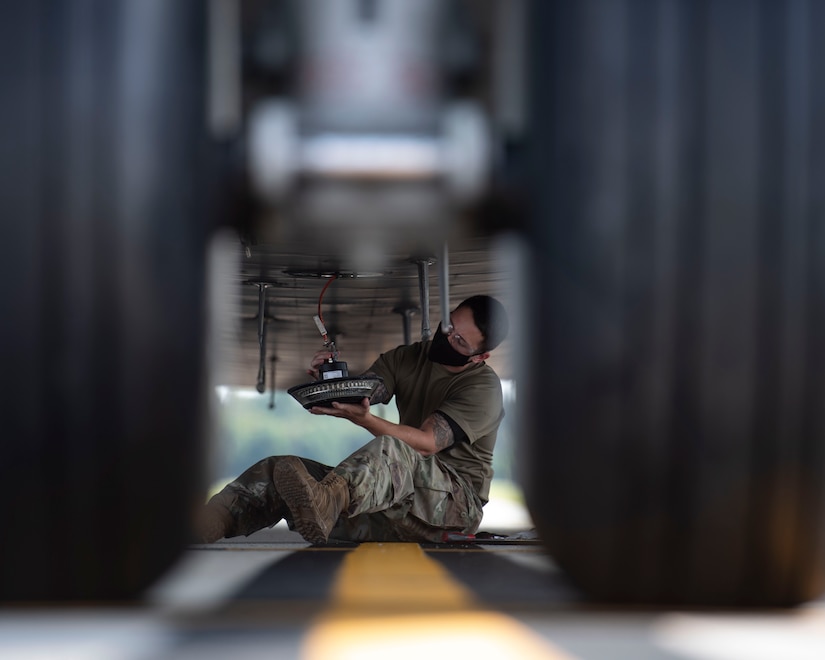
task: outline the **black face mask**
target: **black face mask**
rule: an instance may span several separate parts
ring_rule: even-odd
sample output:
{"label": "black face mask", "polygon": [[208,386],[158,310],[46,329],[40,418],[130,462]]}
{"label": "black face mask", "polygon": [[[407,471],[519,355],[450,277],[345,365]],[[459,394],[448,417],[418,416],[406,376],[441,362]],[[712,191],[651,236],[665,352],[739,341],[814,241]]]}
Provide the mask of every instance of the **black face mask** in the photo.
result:
{"label": "black face mask", "polygon": [[432,339],[428,355],[428,359],[434,362],[447,366],[464,366],[469,360],[471,356],[464,355],[455,350],[449,342],[447,335],[442,332],[440,325]]}

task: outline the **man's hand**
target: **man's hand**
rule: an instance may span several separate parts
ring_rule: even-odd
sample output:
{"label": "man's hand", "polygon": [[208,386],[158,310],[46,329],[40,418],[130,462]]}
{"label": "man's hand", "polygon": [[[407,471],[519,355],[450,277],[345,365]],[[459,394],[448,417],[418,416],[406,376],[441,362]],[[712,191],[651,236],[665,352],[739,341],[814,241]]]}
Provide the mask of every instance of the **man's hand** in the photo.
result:
{"label": "man's hand", "polygon": [[320,380],[319,366],[334,356],[329,349],[324,348],[315,353],[312,359],[310,369],[307,370],[307,374],[311,376],[315,380]]}
{"label": "man's hand", "polygon": [[331,407],[315,406],[309,409],[309,412],[316,415],[325,415],[343,418],[347,419],[357,425],[367,428],[371,416],[369,399],[365,397],[357,404],[346,404],[337,402],[333,402]]}

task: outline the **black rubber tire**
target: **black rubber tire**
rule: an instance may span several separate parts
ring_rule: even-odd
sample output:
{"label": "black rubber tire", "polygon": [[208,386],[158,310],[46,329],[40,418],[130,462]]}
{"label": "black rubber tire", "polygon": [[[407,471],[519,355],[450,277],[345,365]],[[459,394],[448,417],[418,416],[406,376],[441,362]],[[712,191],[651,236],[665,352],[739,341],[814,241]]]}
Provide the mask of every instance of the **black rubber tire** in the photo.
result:
{"label": "black rubber tire", "polygon": [[528,233],[534,261],[529,376],[525,409],[528,428],[522,471],[527,502],[549,554],[595,601],[730,606],[789,606],[817,597],[825,590],[825,117],[825,44],[816,31],[825,21],[825,4],[770,0],[649,2],[641,0],[536,0],[531,7],[532,220]]}
{"label": "black rubber tire", "polygon": [[204,114],[205,3],[196,1],[126,0],[98,3],[54,0],[3,4],[3,42],[15,58],[4,84],[4,163],[0,324],[3,447],[0,463],[0,601],[116,600],[136,598],[173,563],[189,540],[192,506],[203,494],[203,304],[205,244],[208,228]]}

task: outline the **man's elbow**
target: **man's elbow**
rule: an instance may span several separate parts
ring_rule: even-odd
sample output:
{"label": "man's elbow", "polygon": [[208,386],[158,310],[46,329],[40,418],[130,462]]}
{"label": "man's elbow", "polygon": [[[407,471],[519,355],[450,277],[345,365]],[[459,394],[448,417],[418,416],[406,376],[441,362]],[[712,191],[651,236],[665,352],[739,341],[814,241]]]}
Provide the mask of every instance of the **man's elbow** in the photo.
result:
{"label": "man's elbow", "polygon": [[416,448],[417,451],[424,456],[429,456],[434,455],[438,453],[452,445],[452,443],[446,444],[442,446],[437,443],[433,442],[434,443],[422,445]]}
{"label": "man's elbow", "polygon": [[439,452],[441,450],[433,443],[423,443],[416,447],[415,448],[417,452],[426,457],[433,455]]}

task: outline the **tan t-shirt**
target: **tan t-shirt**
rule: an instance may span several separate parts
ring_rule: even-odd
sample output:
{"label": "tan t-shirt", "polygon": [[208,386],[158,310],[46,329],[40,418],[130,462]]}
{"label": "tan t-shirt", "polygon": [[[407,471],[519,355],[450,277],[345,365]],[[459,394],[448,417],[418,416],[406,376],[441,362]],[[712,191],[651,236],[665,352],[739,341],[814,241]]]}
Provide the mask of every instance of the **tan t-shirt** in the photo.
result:
{"label": "tan t-shirt", "polygon": [[458,374],[451,373],[442,365],[430,361],[427,356],[431,342],[427,341],[399,347],[381,355],[368,371],[381,376],[390,395],[395,397],[401,424],[420,428],[426,418],[438,410],[449,416],[466,434],[467,438],[439,452],[437,456],[470,482],[483,502],[488,501],[490,482],[493,476],[492,459],[499,425],[504,415],[500,380],[494,370],[485,363],[474,365]]}

